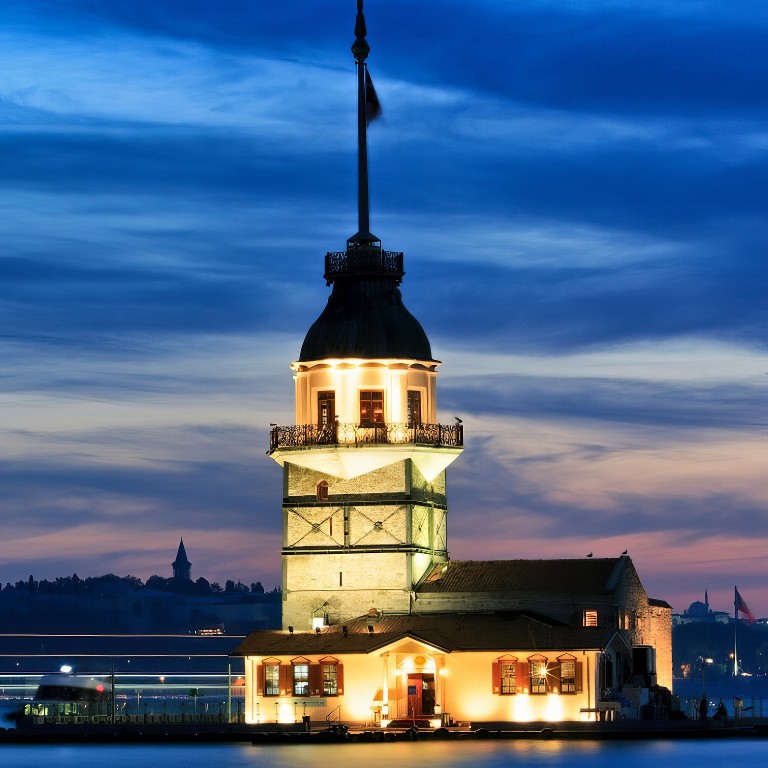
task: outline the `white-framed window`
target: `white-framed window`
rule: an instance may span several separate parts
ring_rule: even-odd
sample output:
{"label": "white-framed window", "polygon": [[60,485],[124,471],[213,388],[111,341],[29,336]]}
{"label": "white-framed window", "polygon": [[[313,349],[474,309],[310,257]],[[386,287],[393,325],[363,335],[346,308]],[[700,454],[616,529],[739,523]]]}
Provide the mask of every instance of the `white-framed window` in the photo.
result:
{"label": "white-framed window", "polygon": [[293,663],[293,696],[308,696],[310,692],[309,689],[309,663]]}
{"label": "white-framed window", "polygon": [[338,664],[335,662],[321,663],[322,687],[322,696],[334,696],[338,695]]}
{"label": "white-framed window", "polygon": [[263,664],[264,674],[264,696],[280,696],[280,664]]}

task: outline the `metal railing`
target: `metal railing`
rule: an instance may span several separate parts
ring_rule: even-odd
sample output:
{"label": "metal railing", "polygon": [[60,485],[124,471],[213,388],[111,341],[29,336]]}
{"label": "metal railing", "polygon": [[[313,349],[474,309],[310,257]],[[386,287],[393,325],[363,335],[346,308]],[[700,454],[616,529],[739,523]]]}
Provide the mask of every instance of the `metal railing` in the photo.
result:
{"label": "metal railing", "polygon": [[335,277],[351,274],[384,275],[391,275],[399,278],[403,277],[403,252],[386,251],[378,247],[354,247],[345,251],[333,252],[327,252],[325,259],[325,280],[331,282]]}
{"label": "metal railing", "polygon": [[452,425],[395,423],[389,424],[364,425],[334,422],[323,426],[311,425],[274,426],[270,433],[270,446],[269,453],[286,448],[304,448],[335,445],[356,446],[387,444],[409,444],[436,447],[463,447],[463,426],[457,423]]}

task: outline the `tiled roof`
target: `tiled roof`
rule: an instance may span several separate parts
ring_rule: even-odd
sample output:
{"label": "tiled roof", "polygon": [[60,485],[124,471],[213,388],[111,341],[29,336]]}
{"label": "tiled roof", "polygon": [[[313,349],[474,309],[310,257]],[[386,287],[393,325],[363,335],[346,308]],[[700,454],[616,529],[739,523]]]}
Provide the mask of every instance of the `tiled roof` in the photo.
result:
{"label": "tiled roof", "polygon": [[457,651],[556,651],[598,649],[603,648],[615,631],[602,628],[569,626],[546,618],[523,612],[500,612],[496,613],[479,613],[404,615],[385,615],[376,620],[364,617],[348,622],[345,634],[343,626],[337,625],[323,628],[320,632],[261,631],[253,633],[234,651],[233,655],[329,655],[347,653],[369,653],[404,638],[412,638],[448,652]]}
{"label": "tiled roof", "polygon": [[446,593],[499,593],[522,592],[562,594],[602,594],[610,590],[609,582],[620,561],[630,562],[628,557],[617,558],[595,558],[540,560],[462,561],[451,561],[435,566],[417,588],[417,594]]}

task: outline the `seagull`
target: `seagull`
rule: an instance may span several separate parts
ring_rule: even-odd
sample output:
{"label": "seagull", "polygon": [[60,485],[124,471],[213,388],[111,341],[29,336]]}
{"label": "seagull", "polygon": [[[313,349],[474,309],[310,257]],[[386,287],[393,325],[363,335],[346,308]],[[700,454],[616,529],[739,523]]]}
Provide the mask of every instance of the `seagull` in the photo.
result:
{"label": "seagull", "polygon": [[622,555],[626,555],[628,554],[628,550],[626,548],[622,553]]}
{"label": "seagull", "polygon": [[591,558],[593,557],[593,553],[591,551],[587,556],[587,558]]}

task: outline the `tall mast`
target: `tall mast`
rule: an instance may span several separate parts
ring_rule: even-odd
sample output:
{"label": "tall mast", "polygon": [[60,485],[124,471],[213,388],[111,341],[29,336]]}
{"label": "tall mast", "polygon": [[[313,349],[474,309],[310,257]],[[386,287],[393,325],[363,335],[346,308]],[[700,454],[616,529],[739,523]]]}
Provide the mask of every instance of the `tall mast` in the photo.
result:
{"label": "tall mast", "polygon": [[351,49],[355,58],[357,70],[358,154],[358,232],[350,239],[349,244],[370,245],[379,243],[378,239],[370,233],[368,172],[367,139],[366,86],[366,60],[370,51],[366,38],[367,31],[363,11],[363,0],[357,0],[357,12],[355,28],[355,34],[356,38]]}
{"label": "tall mast", "polygon": [[738,592],[736,584],[734,588],[734,658],[733,673],[734,677],[738,676],[738,661],[737,638],[738,614],[739,609],[738,602]]}

